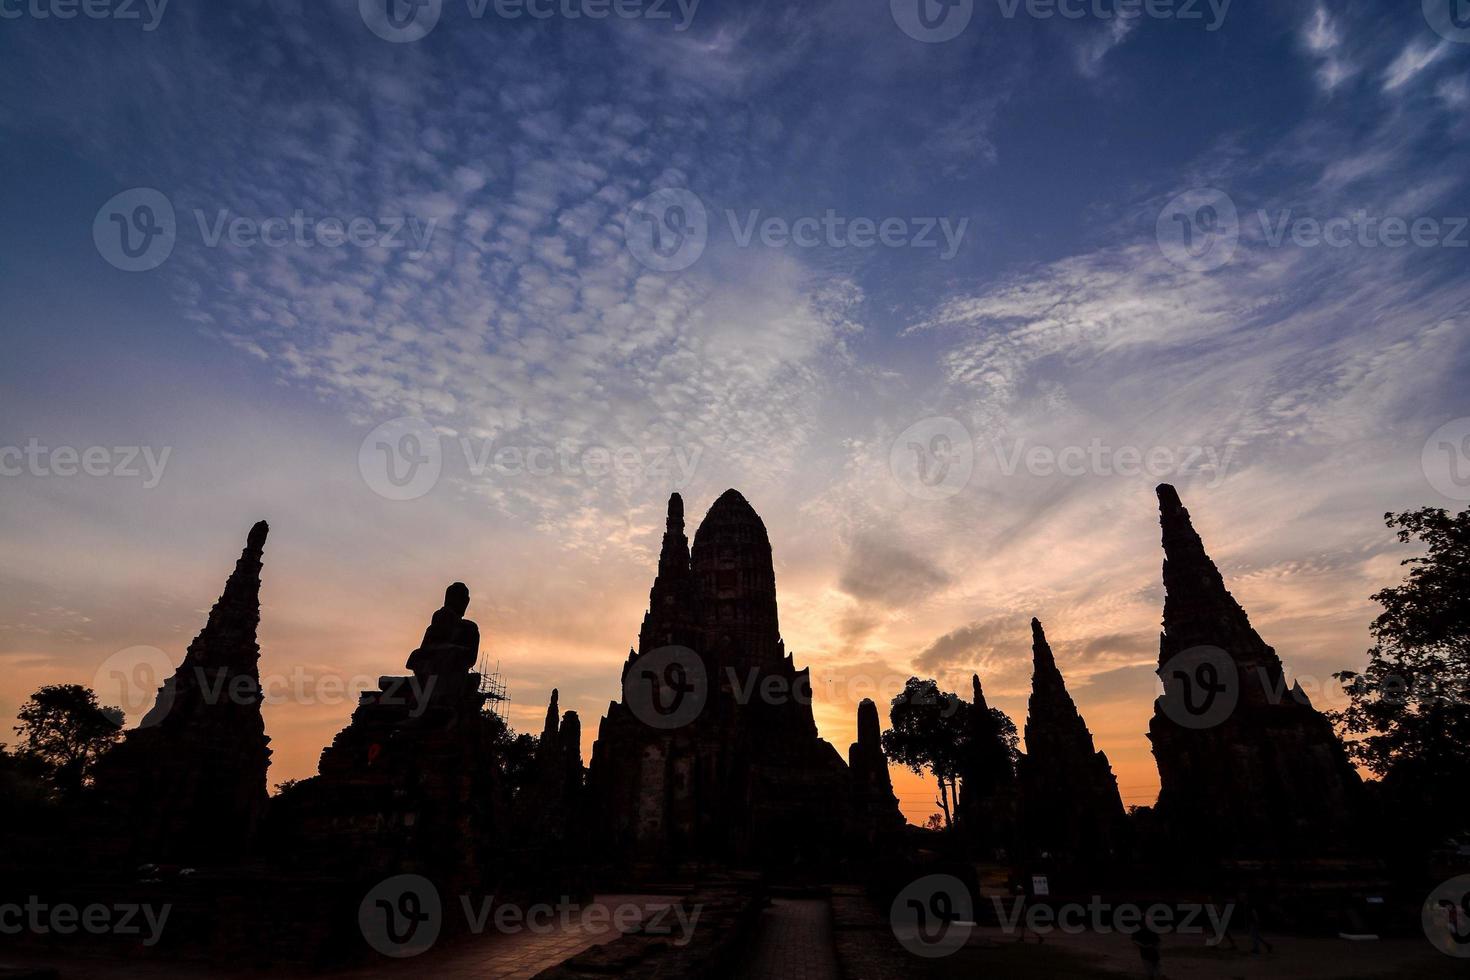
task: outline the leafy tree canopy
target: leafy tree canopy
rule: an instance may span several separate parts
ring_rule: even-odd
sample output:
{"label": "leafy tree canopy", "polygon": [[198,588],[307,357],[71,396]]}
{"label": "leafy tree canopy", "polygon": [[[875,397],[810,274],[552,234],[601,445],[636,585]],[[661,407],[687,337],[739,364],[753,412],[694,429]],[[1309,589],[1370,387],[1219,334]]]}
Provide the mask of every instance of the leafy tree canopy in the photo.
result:
{"label": "leafy tree canopy", "polygon": [[19,752],[38,760],[45,766],[51,779],[61,789],[72,793],[86,784],[95,761],[122,736],[123,711],[118,707],[99,705],[95,692],[80,685],[46,685],[33,693],[20,709],[17,719],[22,723],[13,729],[20,737]]}
{"label": "leafy tree canopy", "polygon": [[1338,673],[1350,700],[1347,708],[1332,717],[1348,737],[1351,754],[1396,792],[1415,796],[1427,829],[1438,831],[1464,826],[1464,808],[1470,798],[1470,680],[1470,508],[1454,516],[1441,508],[1428,508],[1384,516],[1402,544],[1416,541],[1424,547],[1424,555],[1404,560],[1408,573],[1403,583],[1383,590],[1372,596],[1384,609],[1370,628],[1375,641],[1364,670]]}
{"label": "leafy tree canopy", "polygon": [[939,801],[947,823],[952,821],[952,800],[957,799],[957,781],[964,766],[972,706],[954,694],[940,691],[936,680],[912,677],[891,703],[890,714],[891,728],[882,735],[882,745],[889,758],[921,775],[927,770],[938,782],[941,792]]}

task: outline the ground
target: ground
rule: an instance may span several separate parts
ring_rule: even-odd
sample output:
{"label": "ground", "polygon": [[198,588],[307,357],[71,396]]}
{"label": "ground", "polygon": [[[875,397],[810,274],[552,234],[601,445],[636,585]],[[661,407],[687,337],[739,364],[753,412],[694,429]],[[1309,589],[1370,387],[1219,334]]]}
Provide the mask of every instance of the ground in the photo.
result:
{"label": "ground", "polygon": [[777,898],[763,911],[758,930],[744,957],[736,966],[735,975],[742,980],[838,980],[839,972],[834,948],[829,902],[819,899],[793,899]]}
{"label": "ground", "polygon": [[[1273,952],[1252,956],[1246,936],[1236,936],[1239,948],[1207,946],[1200,938],[1164,937],[1163,976],[1196,980],[1287,977],[1308,980],[1363,978],[1390,980],[1467,976],[1470,964],[1441,954],[1421,938],[1360,942],[1272,935]],[[1059,980],[1145,975],[1136,949],[1126,936],[1115,934],[1048,935],[1040,944],[1033,935],[1021,942],[998,928],[979,928],[954,955],[934,960],[901,959],[903,975],[938,978],[989,976]],[[315,976],[341,980],[373,980],[429,974],[454,980],[524,980],[613,935],[608,929],[594,930],[574,921],[546,932],[466,937],[415,959],[383,962],[359,969],[320,975],[273,969],[270,980]],[[816,897],[775,898],[761,914],[759,928],[731,969],[738,980],[837,980],[840,976],[830,901]],[[108,961],[28,952],[0,951],[0,978],[6,967],[51,965],[61,976],[106,980],[191,980],[201,975],[199,965]],[[671,901],[654,896],[603,895],[596,902],[607,908],[632,904],[649,911]],[[208,968],[209,977],[262,978],[262,972]]]}
{"label": "ground", "polygon": [[[1162,948],[1163,976],[1196,980],[1234,980],[1238,978],[1286,978],[1315,980],[1465,977],[1470,964],[1441,954],[1422,938],[1359,942],[1338,939],[1268,936],[1275,952],[1249,955],[1249,940],[1243,935],[1235,937],[1240,949],[1208,947],[1196,937],[1185,941],[1165,936]],[[962,951],[938,963],[933,975],[940,977],[1004,976],[1010,978],[1049,978],[1145,976],[1142,962],[1129,937],[1113,934],[1050,935],[1039,945],[1032,936],[1023,944],[998,929],[980,929]]]}

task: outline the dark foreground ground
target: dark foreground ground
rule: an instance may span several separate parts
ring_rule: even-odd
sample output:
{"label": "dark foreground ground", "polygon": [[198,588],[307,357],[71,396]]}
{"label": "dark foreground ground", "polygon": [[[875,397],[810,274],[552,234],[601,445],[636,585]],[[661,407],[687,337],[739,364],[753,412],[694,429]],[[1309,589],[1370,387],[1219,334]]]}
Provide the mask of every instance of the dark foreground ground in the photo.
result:
{"label": "dark foreground ground", "polygon": [[[905,952],[894,940],[885,918],[856,894],[840,890],[832,895],[796,895],[774,898],[761,913],[753,933],[727,966],[737,980],[886,980],[890,978],[1074,978],[1145,976],[1137,951],[1125,935],[1099,934],[1028,936],[1023,942],[997,928],[976,928],[964,947],[946,957],[924,960]],[[525,980],[615,936],[574,922],[549,932],[464,937],[413,959],[382,961],[367,967],[329,973],[235,970],[213,966],[90,958],[65,951],[0,950],[0,978],[32,975],[30,971],[54,968],[56,977],[130,980],[211,977],[289,980],[307,977],[361,980],[431,976],[454,980]],[[1425,978],[1470,976],[1470,962],[1445,957],[1423,940],[1354,941],[1269,935],[1275,951],[1251,956],[1247,936],[1236,934],[1237,949],[1210,946],[1198,937],[1164,937],[1163,955],[1164,976],[1179,978]],[[597,900],[607,906],[634,902],[650,910],[669,903],[669,897],[607,895]]]}

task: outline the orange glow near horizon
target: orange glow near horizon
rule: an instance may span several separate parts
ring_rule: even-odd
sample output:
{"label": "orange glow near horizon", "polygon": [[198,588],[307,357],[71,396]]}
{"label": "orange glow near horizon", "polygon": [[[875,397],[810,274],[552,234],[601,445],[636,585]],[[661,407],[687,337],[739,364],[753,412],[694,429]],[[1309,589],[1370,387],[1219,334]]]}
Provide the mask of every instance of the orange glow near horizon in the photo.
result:
{"label": "orange glow near horizon", "polygon": [[[662,527],[662,500],[641,509],[598,547],[548,549],[532,531],[503,536],[495,560],[445,561],[460,547],[454,522],[402,532],[434,539],[413,551],[384,549],[391,560],[336,567],[332,543],[281,522],[266,547],[260,633],[267,733],[272,739],[271,785],[314,774],[319,753],[349,721],[356,693],[401,670],[450,580],[467,581],[489,661],[498,662],[509,686],[508,720],[517,731],[539,733],[552,687],[581,718],[587,760],[646,606]],[[811,668],[818,730],[844,758],[855,735],[857,702],[875,699],[886,726],[888,704],[910,675],[930,676],[968,700],[970,673],[979,672],[990,704],[1005,711],[1024,734],[1030,679],[1029,616],[1041,615],[1074,699],[1116,774],[1125,805],[1152,804],[1159,780],[1145,735],[1152,709],[1159,601],[1156,531],[1146,496],[1122,527],[1085,548],[1058,552],[1045,566],[1016,564],[1001,550],[959,567],[940,594],[910,608],[857,600],[801,512],[766,508],[775,552],[783,634],[798,666]],[[70,624],[67,630],[7,630],[0,707],[11,718],[29,692],[46,683],[76,682],[96,687],[107,702],[106,667],[125,650],[150,646],[175,666],[202,624],[238,553],[248,521],[237,528],[215,528],[203,543],[174,538],[153,553],[130,545],[143,564],[86,566],[74,605],[25,609],[10,598],[10,622]],[[1269,565],[1238,570],[1241,552],[1259,542],[1222,535],[1222,497],[1196,507],[1196,521],[1237,596],[1321,709],[1334,708],[1329,673],[1357,662],[1373,609],[1364,597],[1396,574],[1398,554],[1377,555],[1331,580],[1307,567],[1288,576]],[[918,825],[938,810],[934,780],[894,767],[892,780],[906,817]],[[1048,583],[1068,581],[1109,567],[1117,589],[1093,596],[1059,593]],[[18,558],[56,566],[74,556],[42,540],[22,541]],[[1351,603],[1334,605],[1318,588],[1327,583]],[[392,527],[373,530],[373,541],[393,540]],[[134,723],[145,705],[128,705]]]}

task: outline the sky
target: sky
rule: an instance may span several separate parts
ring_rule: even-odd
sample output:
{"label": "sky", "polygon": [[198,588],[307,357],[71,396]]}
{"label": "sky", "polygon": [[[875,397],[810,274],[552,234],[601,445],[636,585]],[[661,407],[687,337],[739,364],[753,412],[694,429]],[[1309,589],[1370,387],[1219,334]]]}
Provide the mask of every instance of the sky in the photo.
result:
{"label": "sky", "polygon": [[[921,0],[554,0],[231,0],[0,0],[0,716],[42,683],[85,682],[139,719],[157,682],[201,627],[254,521],[268,519],[260,635],[273,783],[309,775],[362,688],[401,668],[450,581],[466,581],[487,652],[509,684],[511,725],[536,732],[552,687],[582,718],[588,754],[648,600],[669,492],[682,492],[693,525],[727,486],[741,489],[770,529],[787,650],[812,671],[820,733],[845,753],[862,697],[886,703],[914,673],[964,693],[978,671],[989,699],[1024,728],[1033,615],[1043,620],[1067,683],[1130,804],[1152,803],[1159,783],[1147,742],[1162,599],[1155,483],[1174,482],[1237,598],[1320,708],[1341,705],[1330,673],[1364,663],[1374,592],[1397,581],[1410,554],[1383,525],[1384,512],[1470,502],[1469,35],[1459,3]],[[932,787],[899,772],[895,784],[910,820],[936,812]]]}

